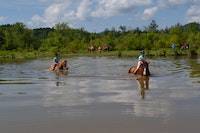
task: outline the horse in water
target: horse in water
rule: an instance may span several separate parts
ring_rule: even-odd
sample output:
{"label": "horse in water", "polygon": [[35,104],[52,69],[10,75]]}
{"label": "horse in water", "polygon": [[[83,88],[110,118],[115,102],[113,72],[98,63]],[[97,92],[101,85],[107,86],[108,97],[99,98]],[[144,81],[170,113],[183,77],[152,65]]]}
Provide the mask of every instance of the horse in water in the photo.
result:
{"label": "horse in water", "polygon": [[54,70],[54,66],[56,64],[52,64],[49,69],[49,70],[53,71],[64,70],[64,67],[67,71],[68,69],[67,64],[67,60],[64,60],[60,61],[56,66]]}
{"label": "horse in water", "polygon": [[[150,74],[149,67],[147,66],[149,66],[147,62],[143,62],[142,66],[141,64],[140,66],[136,73],[135,74],[137,75],[150,76]],[[134,73],[134,72],[137,67],[138,66],[133,66],[129,69],[128,73]]]}

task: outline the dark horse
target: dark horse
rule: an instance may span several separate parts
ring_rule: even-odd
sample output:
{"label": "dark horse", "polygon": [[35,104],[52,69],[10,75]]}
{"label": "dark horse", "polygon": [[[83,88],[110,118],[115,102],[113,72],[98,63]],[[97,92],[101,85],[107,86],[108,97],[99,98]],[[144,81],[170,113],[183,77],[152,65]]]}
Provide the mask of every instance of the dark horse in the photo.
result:
{"label": "dark horse", "polygon": [[49,69],[49,70],[53,71],[53,70],[57,71],[60,70],[64,70],[64,68],[68,70],[67,64],[67,60],[64,60],[60,61],[56,66],[54,70],[54,64],[51,65]]}
{"label": "dark horse", "polygon": [[[150,76],[150,71],[149,70],[148,63],[147,62],[143,62],[142,66],[141,64],[140,66],[136,73],[136,75],[139,75]],[[133,66],[129,69],[128,73],[134,73],[135,70],[137,66]]]}

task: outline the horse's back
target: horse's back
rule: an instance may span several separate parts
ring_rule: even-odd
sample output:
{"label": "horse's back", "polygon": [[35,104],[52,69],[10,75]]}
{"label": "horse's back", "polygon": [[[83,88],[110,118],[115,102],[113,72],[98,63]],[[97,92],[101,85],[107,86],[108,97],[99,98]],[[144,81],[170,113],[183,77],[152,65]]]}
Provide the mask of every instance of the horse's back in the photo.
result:
{"label": "horse's back", "polygon": [[130,74],[143,75],[143,71],[144,69],[140,67],[138,69],[136,72],[137,73],[134,73],[137,67],[138,66],[134,66],[130,67],[130,68],[128,72]]}
{"label": "horse's back", "polygon": [[128,72],[129,74],[134,73],[135,70],[137,66],[134,66],[130,67],[130,68]]}

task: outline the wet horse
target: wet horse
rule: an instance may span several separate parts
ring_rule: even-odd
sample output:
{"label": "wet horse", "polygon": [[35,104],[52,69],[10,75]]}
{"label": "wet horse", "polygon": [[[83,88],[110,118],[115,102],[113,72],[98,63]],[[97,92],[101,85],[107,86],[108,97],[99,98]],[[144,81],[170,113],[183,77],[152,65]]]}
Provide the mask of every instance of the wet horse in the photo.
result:
{"label": "wet horse", "polygon": [[49,69],[49,70],[53,71],[56,70],[54,71],[60,70],[64,70],[64,68],[68,70],[67,64],[67,60],[64,60],[60,61],[56,66],[54,70],[54,66],[56,64],[52,64]]}
{"label": "wet horse", "polygon": [[[136,73],[135,74],[137,75],[150,76],[150,72],[149,69],[148,64],[149,63],[145,62],[141,65],[140,66]],[[129,69],[128,73],[134,73],[134,72],[137,67],[138,66],[133,66]]]}

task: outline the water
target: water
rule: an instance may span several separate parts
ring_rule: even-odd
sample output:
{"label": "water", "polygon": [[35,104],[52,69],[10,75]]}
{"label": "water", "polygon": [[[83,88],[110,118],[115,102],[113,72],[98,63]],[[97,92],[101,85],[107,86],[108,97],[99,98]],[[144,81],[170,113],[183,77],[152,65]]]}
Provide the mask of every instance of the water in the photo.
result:
{"label": "water", "polygon": [[19,61],[11,61],[0,63],[0,125],[1,133],[64,133],[62,132],[77,133],[81,132],[88,133],[136,133],[140,132],[159,133],[175,133],[179,132],[186,133],[200,130],[199,124],[200,120],[199,114],[200,108],[199,104],[200,100],[200,72],[199,68],[200,64],[200,59],[183,57],[179,58],[170,57],[166,58],[155,58],[149,59],[150,63],[150,71],[152,74],[148,79],[143,77],[137,80],[137,76],[127,74],[129,67],[136,64],[136,60],[128,58],[104,57],[68,57],[69,71],[65,71],[57,73],[47,70],[51,63],[51,59],[45,58],[33,60]]}

